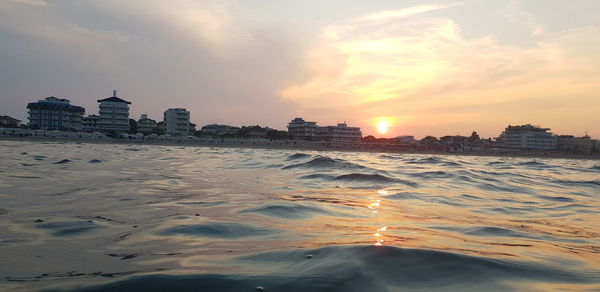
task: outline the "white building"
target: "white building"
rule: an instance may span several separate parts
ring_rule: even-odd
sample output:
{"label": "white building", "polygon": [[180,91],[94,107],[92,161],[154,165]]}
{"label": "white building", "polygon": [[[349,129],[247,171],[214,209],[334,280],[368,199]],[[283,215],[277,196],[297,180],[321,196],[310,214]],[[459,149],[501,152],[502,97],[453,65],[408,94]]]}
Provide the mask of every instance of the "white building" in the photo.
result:
{"label": "white building", "polygon": [[98,125],[100,120],[100,116],[96,115],[87,115],[89,116],[84,116],[82,120],[83,128],[83,130],[88,131],[94,131],[94,130],[98,129]]}
{"label": "white building", "polygon": [[148,114],[143,114],[139,117],[141,118],[138,120],[138,132],[140,133],[147,134],[151,134],[156,130],[157,126],[157,124],[155,120],[148,118]]}
{"label": "white building", "polygon": [[54,97],[48,97],[37,102],[28,103],[27,107],[29,116],[29,126],[35,129],[52,130],[80,130],[82,127],[82,117],[85,111],[83,107],[71,105],[69,100],[65,99],[61,99]]}
{"label": "white building", "polygon": [[119,132],[130,132],[129,121],[129,105],[131,102],[126,101],[117,97],[115,89],[113,92],[113,96],[105,99],[98,100],[99,104],[100,102],[99,109],[100,120],[98,123],[98,128],[101,130]]}
{"label": "white building", "polygon": [[176,136],[190,135],[189,131],[190,117],[190,112],[183,108],[171,108],[164,112],[165,134]]}
{"label": "white building", "polygon": [[311,122],[305,121],[301,118],[296,118],[290,122],[287,127],[288,129],[288,134],[292,139],[305,140],[314,140],[316,136],[317,128],[316,122]]}
{"label": "white building", "polygon": [[512,126],[510,125],[503,131],[498,140],[507,148],[537,150],[555,150],[557,147],[557,137],[551,133],[549,128],[542,128],[529,124],[524,125]]}
{"label": "white building", "polygon": [[209,135],[219,136],[226,135],[233,135],[237,134],[240,130],[240,129],[241,128],[227,125],[212,124],[210,125],[206,125],[201,128],[201,130],[202,134]]}
{"label": "white building", "polygon": [[331,126],[317,127],[315,135],[317,140],[334,141],[340,142],[347,141],[352,141],[359,140],[363,137],[361,131],[359,127],[348,127],[346,123],[340,123],[335,126]]}

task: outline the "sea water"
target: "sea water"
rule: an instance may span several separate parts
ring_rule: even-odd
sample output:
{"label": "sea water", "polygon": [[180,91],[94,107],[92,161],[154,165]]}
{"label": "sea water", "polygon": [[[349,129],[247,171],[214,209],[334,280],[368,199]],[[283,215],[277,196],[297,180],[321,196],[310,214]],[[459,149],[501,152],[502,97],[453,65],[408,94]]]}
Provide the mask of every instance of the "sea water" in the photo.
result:
{"label": "sea water", "polygon": [[371,291],[600,291],[600,161],[588,160],[307,151],[143,145],[93,144],[55,142],[0,141],[0,290],[103,291]]}

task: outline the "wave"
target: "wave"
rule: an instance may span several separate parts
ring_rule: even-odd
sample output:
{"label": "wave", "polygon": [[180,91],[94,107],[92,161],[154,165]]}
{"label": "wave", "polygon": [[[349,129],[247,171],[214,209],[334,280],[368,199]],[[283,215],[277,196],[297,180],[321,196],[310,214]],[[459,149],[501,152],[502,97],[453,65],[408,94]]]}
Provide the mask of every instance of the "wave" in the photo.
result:
{"label": "wave", "polygon": [[283,169],[305,168],[328,169],[363,169],[367,168],[358,164],[352,163],[346,160],[342,159],[335,159],[320,155],[307,162],[303,163],[289,165],[282,168]]}
{"label": "wave", "polygon": [[102,160],[94,159],[93,159],[88,162],[90,163],[102,163]]}
{"label": "wave", "polygon": [[68,159],[64,159],[62,160],[61,160],[57,162],[53,163],[54,164],[65,164],[70,162],[72,161]]}
{"label": "wave", "polygon": [[307,158],[311,156],[311,155],[303,153],[297,153],[292,155],[291,155],[286,158],[286,160],[297,160]]}
{"label": "wave", "polygon": [[[59,222],[52,222],[48,223],[40,224],[35,227],[51,231],[52,235],[60,237],[69,236],[81,235],[81,234],[90,232],[97,229],[102,228],[102,226],[97,224],[90,220],[91,221],[81,221]],[[41,220],[37,222],[44,222]]]}
{"label": "wave", "polygon": [[290,205],[292,204],[271,204],[265,206],[254,208],[246,209],[239,212],[242,213],[256,213],[272,217],[276,217],[288,219],[303,219],[312,217],[316,215],[323,214],[328,214],[330,213],[320,208],[310,206],[306,206],[298,204]]}
{"label": "wave", "polygon": [[577,271],[562,267],[556,268],[537,263],[494,259],[481,256],[472,256],[449,252],[420,249],[405,249],[388,246],[333,246],[316,249],[306,249],[270,252],[240,257],[234,260],[237,264],[247,265],[265,272],[257,275],[227,274],[175,275],[158,274],[139,276],[102,285],[80,288],[76,291],[226,291],[286,291],[290,292],[319,291],[446,291],[503,291],[514,290],[511,284],[536,283],[586,284],[599,282],[598,270]]}
{"label": "wave", "polygon": [[260,236],[269,235],[278,232],[277,230],[271,229],[260,228],[248,225],[237,223],[214,222],[212,223],[208,223],[192,225],[181,225],[169,228],[159,233],[160,235],[169,236],[179,235],[201,237],[224,238],[233,239],[238,238]]}

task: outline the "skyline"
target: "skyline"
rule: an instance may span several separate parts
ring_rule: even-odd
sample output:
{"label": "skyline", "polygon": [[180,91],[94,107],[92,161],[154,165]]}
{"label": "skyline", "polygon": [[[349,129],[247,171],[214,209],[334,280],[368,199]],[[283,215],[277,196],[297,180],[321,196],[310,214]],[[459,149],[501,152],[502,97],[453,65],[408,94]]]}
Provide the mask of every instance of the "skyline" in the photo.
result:
{"label": "skyline", "polygon": [[344,5],[342,1],[327,1],[317,8],[314,2],[290,3],[262,0],[238,2],[179,0],[170,5],[157,1],[77,1],[9,0],[0,3],[0,63],[0,95],[2,113],[26,120],[26,104],[50,96],[66,98],[88,110],[86,114],[97,113],[96,99],[107,97],[115,86],[121,97],[132,102],[131,119],[147,112],[152,117],[160,117],[166,108],[186,107],[197,124],[256,124],[283,129],[290,119],[300,116],[326,126],[344,121],[360,127],[365,135],[381,136],[376,130],[380,120],[385,117],[390,123],[386,138],[401,135],[426,136],[467,135],[474,130],[486,137],[495,137],[509,124],[537,124],[550,128],[557,134],[600,137],[600,71],[600,22],[594,15],[600,4],[593,1],[578,1],[578,7],[559,1],[467,1],[458,2],[390,1]]}

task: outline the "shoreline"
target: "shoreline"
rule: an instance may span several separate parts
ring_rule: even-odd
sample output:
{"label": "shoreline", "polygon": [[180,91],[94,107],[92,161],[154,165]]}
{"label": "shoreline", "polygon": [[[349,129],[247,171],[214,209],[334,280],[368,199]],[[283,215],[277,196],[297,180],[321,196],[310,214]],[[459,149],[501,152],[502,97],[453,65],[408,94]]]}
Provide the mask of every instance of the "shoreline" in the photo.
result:
{"label": "shoreline", "polygon": [[[315,143],[311,141],[270,140],[254,140],[250,139],[244,140],[234,139],[209,139],[191,142],[157,141],[138,140],[94,139],[61,138],[41,137],[28,137],[0,136],[0,141],[54,142],[82,143],[91,144],[111,144],[134,145],[167,146],[204,147],[229,148],[249,148],[254,149],[277,150],[321,151],[330,152],[382,153],[407,154],[438,155],[467,156],[496,157],[527,158],[560,159],[595,160],[600,160],[600,155],[569,154],[539,153],[516,153],[505,152],[501,153],[493,152],[461,152],[414,150],[400,149],[360,149],[345,147],[334,148],[323,145],[323,143]],[[290,142],[296,142],[291,145]]]}

